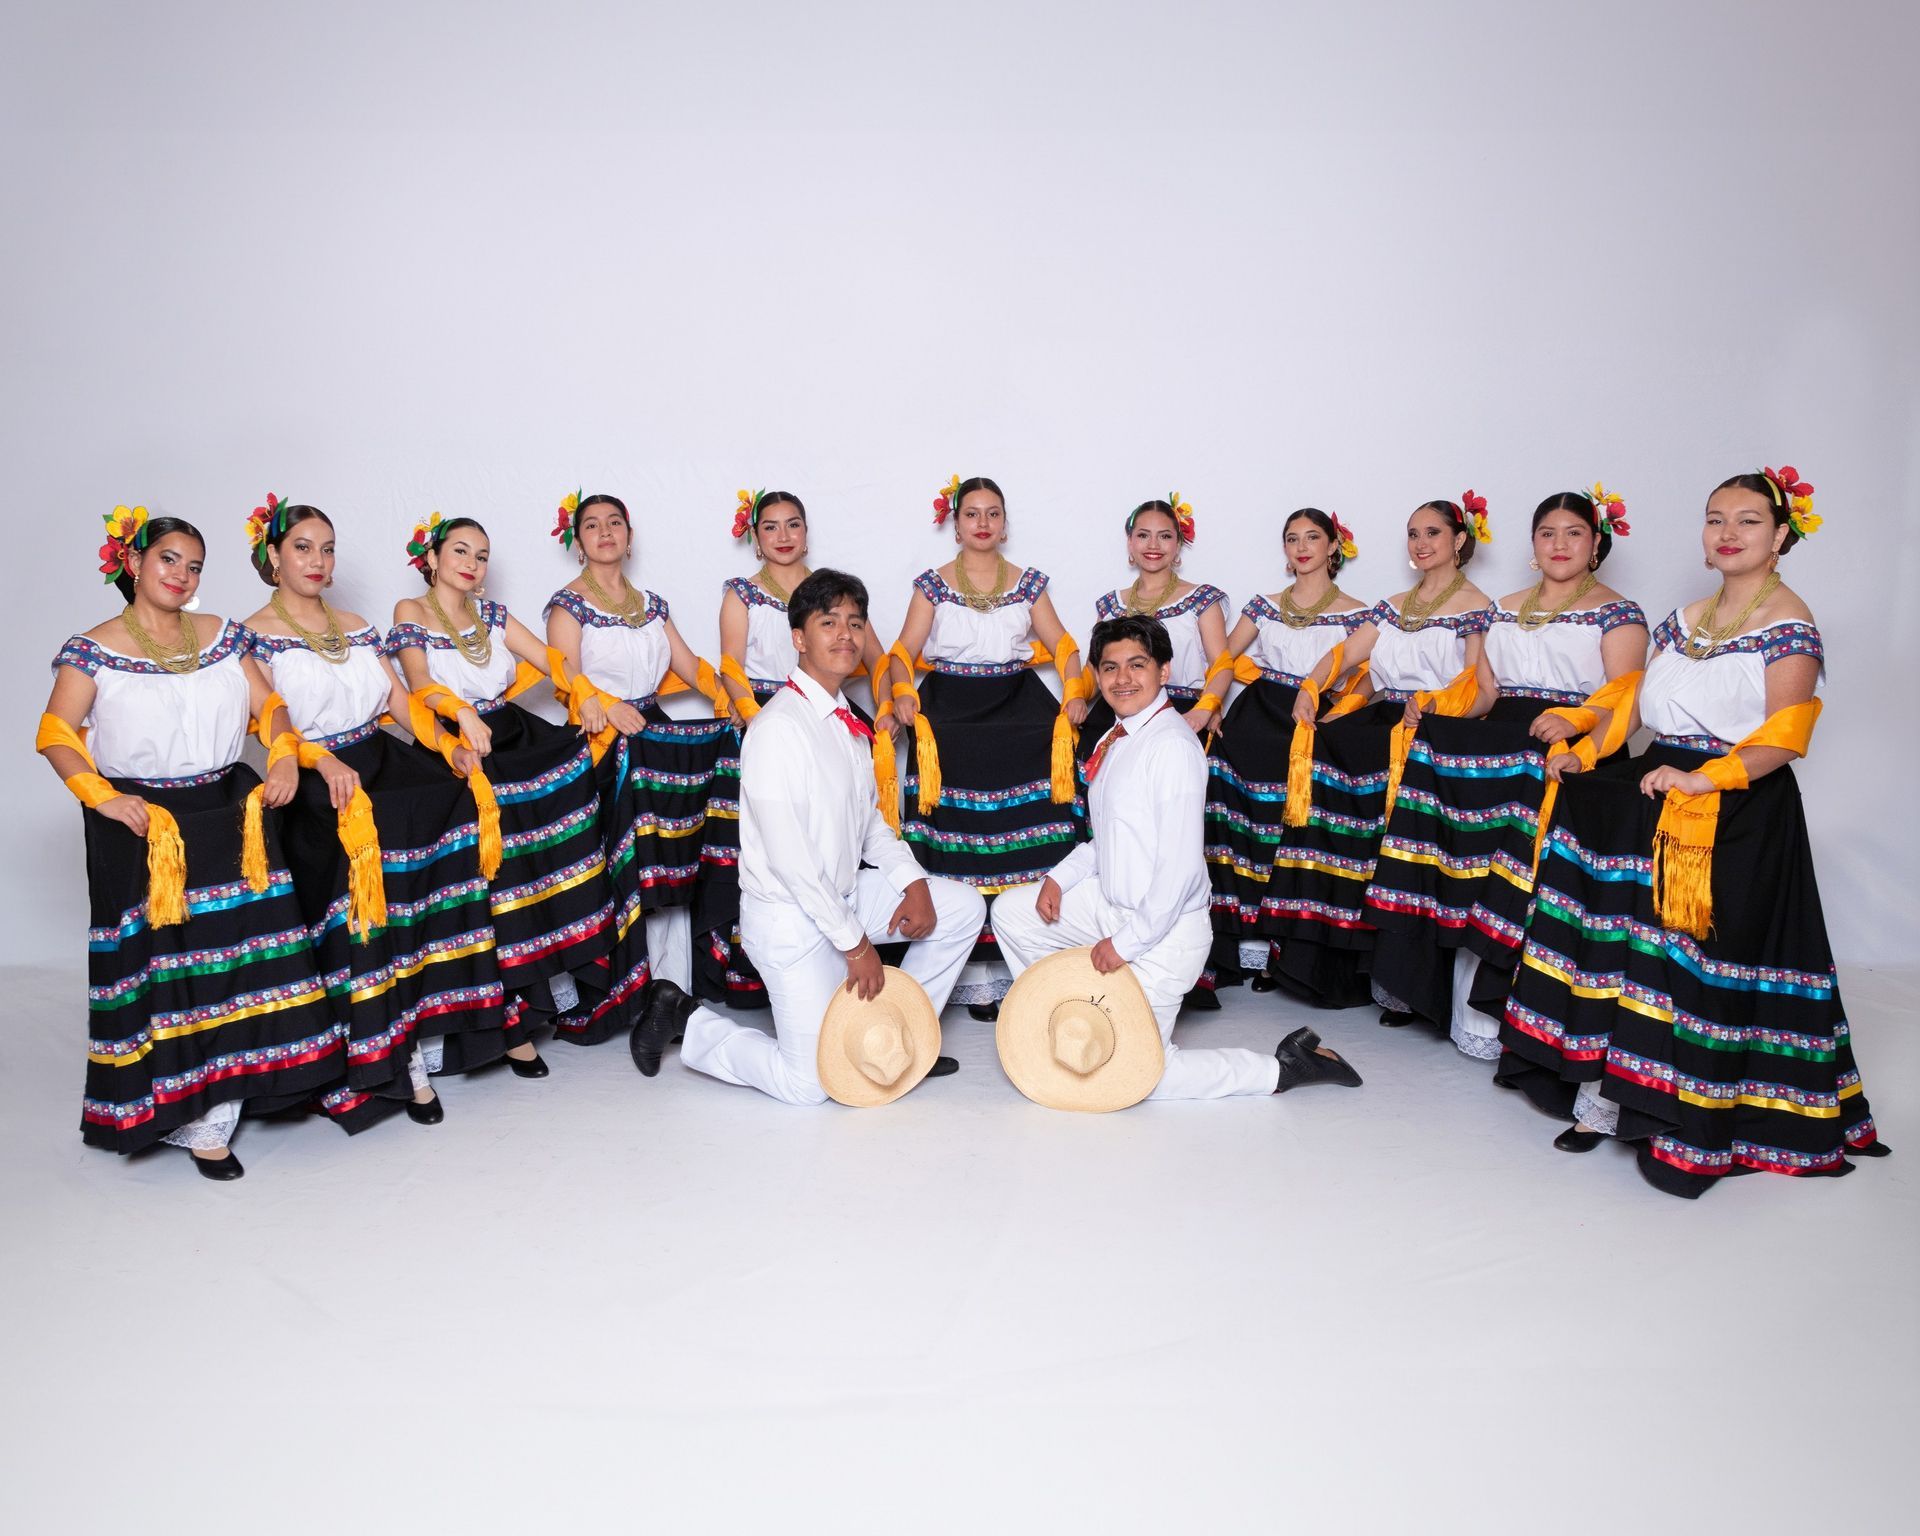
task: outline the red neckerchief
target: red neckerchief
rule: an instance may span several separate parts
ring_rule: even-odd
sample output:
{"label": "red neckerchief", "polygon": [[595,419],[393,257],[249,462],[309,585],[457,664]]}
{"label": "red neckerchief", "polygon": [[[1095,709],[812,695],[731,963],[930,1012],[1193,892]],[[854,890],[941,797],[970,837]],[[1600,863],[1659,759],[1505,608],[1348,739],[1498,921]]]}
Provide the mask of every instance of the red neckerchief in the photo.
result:
{"label": "red neckerchief", "polygon": [[[845,707],[836,707],[832,712],[835,718],[841,721],[851,735],[869,744],[873,741],[873,731],[849,709]],[[805,691],[790,678],[783,685],[806,698]]]}
{"label": "red neckerchief", "polygon": [[[1126,721],[1119,721],[1100,741],[1088,759],[1085,768],[1086,781],[1090,787],[1103,761],[1110,744],[1129,734]],[[1141,729],[1160,713],[1175,706],[1170,698],[1141,723]]]}

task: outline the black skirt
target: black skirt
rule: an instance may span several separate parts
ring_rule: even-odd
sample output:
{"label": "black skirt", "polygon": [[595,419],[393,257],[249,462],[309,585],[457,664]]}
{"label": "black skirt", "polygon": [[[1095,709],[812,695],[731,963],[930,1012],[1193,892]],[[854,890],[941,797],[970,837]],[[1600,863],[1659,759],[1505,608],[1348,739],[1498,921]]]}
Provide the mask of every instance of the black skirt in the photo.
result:
{"label": "black skirt", "polygon": [[1528,732],[1544,709],[1579,700],[1502,696],[1484,718],[1467,720],[1428,714],[1411,746],[1366,900],[1366,914],[1377,930],[1370,966],[1373,983],[1419,1017],[1445,1031],[1451,1024],[1453,960],[1457,949],[1468,949],[1483,962],[1475,983],[1475,1004],[1499,1018],[1519,950],[1532,889],[1533,850],[1544,787],[1545,747]]}
{"label": "black skirt", "polygon": [[447,1036],[446,1070],[464,1070],[499,1059],[511,1043],[505,992],[495,959],[487,885],[478,868],[476,811],[470,791],[439,759],[412,750],[377,728],[359,739],[334,745],[331,753],[358,774],[372,806],[379,839],[388,917],[385,927],[358,939],[349,932],[348,865],[324,781],[316,771],[302,771],[298,795],[284,811],[283,836],[296,890],[313,936],[316,957],[339,1020],[347,1030],[347,1089],[354,1093],[378,1092],[390,1086],[410,1094],[407,1060],[421,1037]]}
{"label": "black skirt", "polygon": [[[520,1028],[563,1013],[551,983],[563,974],[571,978],[580,997],[556,1022],[561,1038],[578,1037],[594,1005],[605,994],[614,930],[614,906],[601,840],[598,784],[588,744],[576,728],[553,724],[510,702],[483,713],[493,741],[483,766],[499,806],[503,857],[488,891],[497,967],[508,996],[509,1020]],[[440,757],[415,744],[410,750],[438,762]]]}
{"label": "black skirt", "polygon": [[1255,926],[1256,933],[1279,945],[1269,969],[1289,992],[1324,1008],[1363,1006],[1371,997],[1368,973],[1375,930],[1365,911],[1365,892],[1374,872],[1380,842],[1393,727],[1404,716],[1404,702],[1381,698],[1350,715],[1317,726],[1314,738],[1311,812],[1306,825],[1282,828]]}
{"label": "black skirt", "polygon": [[1209,777],[1205,815],[1206,856],[1211,884],[1214,943],[1208,969],[1215,985],[1233,985],[1244,979],[1239,946],[1249,942],[1266,942],[1259,928],[1261,904],[1269,886],[1275,852],[1281,840],[1296,687],[1263,677],[1245,687],[1229,707],[1208,754]]}
{"label": "black skirt", "polygon": [[120,823],[89,809],[83,813],[90,892],[88,1053],[81,1130],[87,1144],[125,1153],[141,1150],[227,1101],[246,1100],[254,1111],[313,1101],[344,1086],[347,1036],[321,980],[281,843],[279,812],[263,815],[269,884],[256,894],[241,874],[244,800],[260,779],[249,766],[237,764],[223,771],[161,786],[114,778],[113,787],[163,807],[176,818],[185,850],[188,917],[184,923],[155,929],[147,924],[147,843]]}
{"label": "black skirt", "polygon": [[942,785],[938,804],[926,815],[918,810],[918,764],[910,733],[902,733],[908,763],[902,773],[904,801],[901,834],[926,872],[970,884],[988,897],[988,917],[972,958],[995,961],[1000,957],[991,929],[992,898],[1004,889],[1040,881],[1087,833],[1083,798],[1070,805],[1054,803],[1051,790],[1052,739],[1060,702],[1032,671],[1024,669],[1009,675],[930,674],[920,685],[921,709],[933,729]]}
{"label": "black skirt", "polygon": [[[746,952],[739,931],[739,824],[741,727],[734,723],[718,738],[700,872],[690,921],[693,935],[692,974],[696,996],[740,1010],[766,1009],[768,1002],[764,983]],[[782,684],[755,679],[753,689],[756,702],[764,706]]]}
{"label": "black skirt", "polygon": [[1754,1172],[1833,1176],[1850,1171],[1847,1154],[1877,1140],[1837,986],[1797,783],[1790,768],[1778,768],[1746,790],[1722,792],[1712,869],[1713,933],[1704,941],[1660,926],[1652,901],[1651,853],[1662,800],[1641,794],[1638,779],[1657,765],[1693,770],[1715,753],[1658,741],[1645,755],[1563,781],[1502,1031],[1501,1079],[1523,1088],[1544,1108],[1569,1114],[1576,1085],[1587,1083],[1621,1106],[1619,1136],[1636,1143],[1643,1175],[1665,1192],[1695,1197],[1723,1176]]}

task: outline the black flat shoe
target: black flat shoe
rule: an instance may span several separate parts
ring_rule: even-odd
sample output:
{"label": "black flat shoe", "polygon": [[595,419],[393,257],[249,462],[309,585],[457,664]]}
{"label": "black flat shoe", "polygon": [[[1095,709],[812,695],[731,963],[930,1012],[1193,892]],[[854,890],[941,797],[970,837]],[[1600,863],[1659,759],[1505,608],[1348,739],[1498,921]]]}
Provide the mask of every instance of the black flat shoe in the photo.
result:
{"label": "black flat shoe", "polygon": [[1252,975],[1248,983],[1251,991],[1258,993],[1267,993],[1279,989],[1279,981],[1265,970]]}
{"label": "black flat shoe", "polygon": [[509,1056],[504,1059],[515,1076],[525,1079],[539,1079],[549,1076],[549,1068],[543,1059],[536,1053],[534,1057],[525,1060]]}
{"label": "black flat shoe", "polygon": [[955,1074],[959,1069],[959,1064],[955,1058],[944,1056],[938,1056],[935,1062],[926,1075],[929,1078],[943,1077]]}
{"label": "black flat shoe", "polygon": [[1352,1087],[1361,1086],[1363,1080],[1351,1065],[1336,1054],[1322,1054],[1320,1037],[1309,1028],[1303,1026],[1285,1037],[1275,1051],[1279,1065],[1279,1080],[1274,1093],[1283,1093],[1298,1087],[1318,1083],[1329,1083]]}
{"label": "black flat shoe", "polygon": [[683,1034],[687,1020],[699,1003],[672,982],[662,979],[653,983],[652,996],[646,1013],[630,1032],[629,1047],[633,1062],[643,1076],[654,1077],[660,1072],[666,1045]]}
{"label": "black flat shoe", "polygon": [[1892,1148],[1883,1142],[1877,1140],[1862,1146],[1843,1144],[1842,1151],[1845,1156],[1851,1158],[1882,1158],[1892,1155]]}
{"label": "black flat shoe", "polygon": [[1388,1027],[1399,1028],[1413,1023],[1417,1015],[1410,1011],[1383,1009],[1379,1017],[1379,1023]]}
{"label": "black flat shoe", "polygon": [[1593,1150],[1605,1139],[1602,1132],[1582,1129],[1576,1125],[1567,1129],[1554,1139],[1553,1147],[1564,1152],[1579,1154]]}
{"label": "black flat shoe", "polygon": [[433,1125],[441,1123],[445,1118],[443,1105],[436,1094],[434,1098],[424,1103],[410,1100],[405,1107],[408,1118],[418,1125]]}
{"label": "black flat shoe", "polygon": [[1182,1004],[1183,1009],[1189,1011],[1220,1011],[1222,1005],[1215,991],[1210,987],[1196,986],[1185,995]]}
{"label": "black flat shoe", "polygon": [[1000,1010],[998,1001],[986,1005],[974,1004],[967,1005],[967,1010],[971,1018],[981,1022],[994,1022],[998,1020]]}
{"label": "black flat shoe", "polygon": [[209,1159],[190,1155],[197,1172],[204,1178],[219,1182],[236,1180],[243,1177],[245,1170],[238,1158],[229,1152],[225,1158]]}

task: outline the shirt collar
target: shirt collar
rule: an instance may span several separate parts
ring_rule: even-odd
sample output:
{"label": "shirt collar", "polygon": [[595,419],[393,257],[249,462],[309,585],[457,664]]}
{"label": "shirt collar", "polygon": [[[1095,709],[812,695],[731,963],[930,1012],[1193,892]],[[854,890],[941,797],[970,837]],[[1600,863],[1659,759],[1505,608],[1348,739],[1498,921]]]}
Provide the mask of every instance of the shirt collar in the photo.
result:
{"label": "shirt collar", "polygon": [[825,719],[836,710],[846,707],[844,699],[837,693],[830,694],[802,668],[796,667],[790,675],[789,680],[803,695],[816,718]]}
{"label": "shirt collar", "polygon": [[1146,707],[1119,723],[1126,725],[1126,735],[1131,736],[1140,734],[1158,718],[1170,699],[1164,686]]}

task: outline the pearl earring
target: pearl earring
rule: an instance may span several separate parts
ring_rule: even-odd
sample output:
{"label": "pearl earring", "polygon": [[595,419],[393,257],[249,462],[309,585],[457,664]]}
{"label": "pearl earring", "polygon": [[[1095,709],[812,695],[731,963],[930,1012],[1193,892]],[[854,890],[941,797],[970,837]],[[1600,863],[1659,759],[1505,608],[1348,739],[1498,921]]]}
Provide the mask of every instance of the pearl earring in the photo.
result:
{"label": "pearl earring", "polygon": [[1532,559],[1529,563],[1529,568],[1534,571],[1538,572],[1541,568],[1537,559]]}

